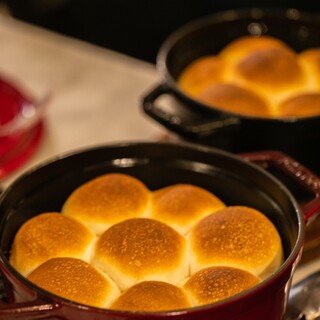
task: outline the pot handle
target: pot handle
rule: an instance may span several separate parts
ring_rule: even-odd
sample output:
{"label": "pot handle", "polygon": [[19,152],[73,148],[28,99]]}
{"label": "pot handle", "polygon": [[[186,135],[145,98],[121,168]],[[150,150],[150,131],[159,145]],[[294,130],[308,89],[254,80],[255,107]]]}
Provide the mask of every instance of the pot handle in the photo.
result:
{"label": "pot handle", "polygon": [[[179,134],[181,134],[193,137],[203,137],[211,135],[219,131],[229,130],[239,126],[240,122],[240,119],[236,117],[227,115],[222,115],[217,112],[204,110],[196,110],[199,108],[192,108],[182,101],[184,100],[165,84],[160,84],[143,97],[142,104],[143,109],[146,114],[168,129]],[[169,111],[155,101],[163,95],[168,95],[174,98],[176,103],[174,106],[174,110]]]}
{"label": "pot handle", "polygon": [[58,314],[54,311],[60,308],[60,304],[52,304],[48,303],[48,304],[42,303],[44,304],[39,304],[33,301],[29,302],[9,304],[5,303],[0,300],[0,320],[25,320],[48,319],[56,319],[58,318],[62,320],[65,319]]}
{"label": "pot handle", "polygon": [[314,195],[313,199],[306,203],[301,206],[302,212],[303,213],[305,222],[308,224],[317,217],[320,213],[320,178],[308,169],[298,162],[287,155],[281,152],[277,151],[258,151],[260,152],[244,153],[240,154],[241,157],[252,162],[259,163],[263,165],[263,163],[267,164],[269,163],[273,165],[287,175],[292,178]]}
{"label": "pot handle", "polygon": [[60,304],[47,303],[43,302],[35,301],[16,303],[6,303],[6,296],[4,282],[4,278],[2,278],[2,274],[0,274],[0,319],[3,320],[29,320],[57,318],[62,319],[64,318],[58,317],[57,312],[60,308]]}

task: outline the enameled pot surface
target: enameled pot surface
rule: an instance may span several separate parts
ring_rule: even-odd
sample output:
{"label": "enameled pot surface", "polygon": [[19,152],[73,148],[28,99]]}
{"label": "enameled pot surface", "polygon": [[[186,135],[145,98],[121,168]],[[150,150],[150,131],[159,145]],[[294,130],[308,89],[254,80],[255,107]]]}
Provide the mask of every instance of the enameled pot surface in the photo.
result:
{"label": "enameled pot surface", "polygon": [[[4,320],[13,319],[57,318],[62,319],[108,319],[112,320],[137,319],[211,319],[240,320],[267,319],[279,320],[283,319],[291,278],[300,257],[303,245],[306,216],[293,196],[282,183],[260,167],[222,150],[188,143],[161,143],[141,142],[103,146],[66,155],[26,173],[13,183],[0,197],[1,235],[0,243],[1,269],[7,293],[7,304],[0,303],[0,318]],[[120,172],[130,174],[140,179],[152,190],[174,183],[192,183],[203,187],[213,192],[228,205],[245,205],[254,207],[265,213],[272,221],[280,232],[285,254],[285,261],[279,270],[256,287],[222,302],[197,308],[172,312],[152,313],[133,313],[98,309],[73,303],[55,296],[36,287],[16,272],[10,265],[8,261],[11,246],[15,233],[22,224],[31,217],[46,211],[59,211],[68,195],[78,186],[89,179],[108,172]]]}
{"label": "enameled pot surface", "polygon": [[[224,111],[216,107],[210,107],[197,101],[180,90],[177,79],[186,66],[199,57],[218,53],[221,49],[233,40],[245,35],[270,35],[282,40],[298,52],[308,48],[320,46],[320,19],[319,14],[304,13],[294,9],[241,9],[218,13],[192,22],[176,30],[163,44],[158,53],[157,67],[163,81],[159,86],[144,96],[142,103],[144,112],[152,118],[183,139],[203,144],[215,146],[233,152],[244,152],[270,149],[283,151],[319,174],[320,170],[320,162],[317,153],[317,147],[320,143],[320,116],[301,118],[279,118],[273,119],[253,117]],[[171,101],[161,102],[161,97],[170,95]]]}

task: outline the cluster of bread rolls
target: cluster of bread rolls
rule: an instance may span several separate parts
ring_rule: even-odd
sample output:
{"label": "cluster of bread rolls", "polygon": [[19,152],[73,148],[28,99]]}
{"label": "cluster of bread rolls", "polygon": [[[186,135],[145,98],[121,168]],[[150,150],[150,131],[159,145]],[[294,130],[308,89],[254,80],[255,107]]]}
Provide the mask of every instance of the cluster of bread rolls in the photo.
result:
{"label": "cluster of bread rolls", "polygon": [[270,220],[262,213],[252,208],[241,206],[227,206],[216,196],[203,188],[190,184],[175,184],[152,191],[147,188],[143,182],[132,176],[121,173],[108,173],[97,177],[81,185],[72,192],[66,200],[60,212],[46,212],[35,216],[23,224],[15,236],[10,256],[10,262],[15,269],[38,286],[52,293],[75,302],[97,307],[129,311],[163,311],[183,309],[215,302],[232,296],[256,285],[279,268],[283,259],[282,243],[279,234]]}
{"label": "cluster of bread rolls", "polygon": [[310,48],[298,53],[285,43],[274,37],[265,35],[263,36],[243,36],[231,42],[217,54],[200,57],[194,61],[184,69],[178,80],[178,84],[184,92],[201,102],[216,108],[249,116],[269,118],[298,117],[320,116],[320,47]]}

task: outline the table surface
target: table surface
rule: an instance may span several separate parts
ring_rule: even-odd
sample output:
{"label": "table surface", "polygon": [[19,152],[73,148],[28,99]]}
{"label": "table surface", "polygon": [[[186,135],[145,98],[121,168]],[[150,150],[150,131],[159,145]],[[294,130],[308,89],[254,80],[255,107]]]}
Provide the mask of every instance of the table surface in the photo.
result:
{"label": "table surface", "polygon": [[163,133],[163,129],[144,115],[140,107],[140,100],[143,94],[149,90],[158,79],[155,66],[126,56],[79,41],[62,36],[28,24],[23,23],[6,16],[0,16],[0,74],[12,80],[21,88],[32,95],[35,100],[43,98],[48,93],[51,97],[46,108],[46,127],[44,140],[38,151],[26,165],[5,181],[6,186],[24,170],[55,155],[90,146],[113,142],[135,140],[151,140]]}
{"label": "table surface", "polygon": [[[40,99],[50,92],[52,97],[47,106],[44,138],[38,150],[29,161],[1,184],[5,187],[24,171],[42,162],[64,153],[102,144],[130,141],[150,141],[158,139],[165,133],[164,129],[152,121],[141,110],[140,103],[141,97],[160,81],[159,76],[154,65],[102,48],[39,28],[0,14],[0,74],[13,79],[24,90],[32,94],[35,99]],[[297,282],[306,276],[320,269],[320,259],[318,258],[299,266],[294,275],[293,282]]]}

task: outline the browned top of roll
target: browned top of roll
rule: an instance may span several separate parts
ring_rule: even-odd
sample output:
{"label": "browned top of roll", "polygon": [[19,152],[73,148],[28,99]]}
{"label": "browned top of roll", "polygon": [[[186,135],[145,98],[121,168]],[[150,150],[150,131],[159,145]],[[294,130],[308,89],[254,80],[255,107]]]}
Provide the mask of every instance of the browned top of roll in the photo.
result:
{"label": "browned top of roll", "polygon": [[236,66],[235,70],[237,75],[251,84],[264,89],[264,90],[281,91],[288,88],[290,89],[292,85],[296,85],[305,81],[304,74],[298,62],[297,56],[293,50],[273,48],[268,50],[253,52],[239,62]]}
{"label": "browned top of roll", "polygon": [[[212,107],[245,115],[267,118],[287,117],[288,115],[282,107],[283,102],[295,96],[313,92],[320,93],[320,48],[316,47],[307,49],[299,53],[294,50],[282,40],[269,35],[257,36],[247,35],[233,40],[218,53],[213,53],[209,56],[199,58],[184,69],[178,80],[180,88],[197,100]],[[297,113],[288,116],[302,117],[319,114],[307,108],[303,108]]]}
{"label": "browned top of roll", "polygon": [[125,174],[115,173],[110,173],[98,177],[78,187],[69,197],[65,203],[62,210],[64,214],[85,221],[89,226],[93,228],[96,233],[100,234],[110,225],[129,218],[145,216],[149,206],[150,196],[150,191],[141,181],[134,177]]}
{"label": "browned top of roll", "polygon": [[306,93],[295,96],[286,100],[282,102],[279,106],[280,111],[283,116],[294,117],[307,117],[311,116],[320,115],[320,92],[318,93]]}
{"label": "browned top of roll", "polygon": [[217,266],[215,267],[209,267],[199,271],[190,277],[183,287],[190,296],[195,305],[203,305],[213,303],[230,297],[251,288],[259,283],[260,279],[254,275],[246,271],[236,268],[221,266]]}
{"label": "browned top of roll", "polygon": [[[152,219],[143,218],[127,219],[111,227],[103,233],[97,242],[93,259],[94,263],[109,274],[114,279],[121,274],[125,275],[118,281],[125,281],[126,275],[138,281],[148,279],[154,276],[153,280],[159,280],[157,277],[162,274],[165,277],[174,277],[176,272],[181,271],[179,276],[184,277],[184,273],[187,272],[187,264],[185,264],[186,254],[186,242],[184,237],[170,227],[163,223]],[[128,283],[124,283],[119,287],[127,287]],[[182,266],[183,270],[179,270]]]}
{"label": "browned top of roll", "polygon": [[199,94],[198,100],[210,106],[233,112],[256,116],[269,117],[273,115],[273,110],[269,106],[267,102],[263,98],[263,97],[248,89],[232,84],[227,84],[219,83],[221,84],[216,84],[209,87]]}
{"label": "browned top of roll", "polygon": [[152,204],[151,217],[168,224],[176,229],[181,233],[185,233],[189,228],[203,217],[220,209],[225,208],[225,204],[212,193],[200,187],[189,184],[176,184],[154,191]]}
{"label": "browned top of roll", "polygon": [[165,282],[159,281],[144,281],[133,286],[128,289],[111,304],[110,308],[118,310],[131,311],[164,311],[188,308],[192,306],[189,298],[181,288]]}
{"label": "browned top of roll", "polygon": [[307,76],[308,74],[309,86],[313,89],[319,91],[320,89],[320,47],[306,49],[299,54],[299,60],[302,65],[305,68],[306,72]]}
{"label": "browned top of roll", "polygon": [[217,82],[221,82],[225,75],[225,65],[224,61],[220,58],[215,56],[205,56],[197,59],[188,65],[180,76],[178,81],[181,88],[182,89],[189,94],[193,96],[197,96],[204,88]]}
{"label": "browned top of roll", "polygon": [[28,277],[29,280],[38,286],[52,293],[72,301],[87,305],[98,307],[107,307],[108,303],[114,300],[116,296],[120,293],[119,289],[100,271],[89,264],[79,259],[69,258],[54,258],[45,262],[32,272]]}
{"label": "browned top of roll", "polygon": [[65,256],[77,257],[85,260],[89,259],[94,239],[94,234],[86,227],[78,221],[58,213],[44,213],[36,216],[24,223],[15,236],[10,257],[10,262],[22,275],[27,275],[43,262],[51,258]]}
{"label": "browned top of roll", "polygon": [[229,65],[230,64],[236,63],[252,52],[257,52],[277,48],[282,49],[286,49],[290,48],[281,40],[274,37],[265,35],[263,36],[254,36],[248,35],[237,38],[233,40],[222,49],[219,54],[222,58],[227,60]]}
{"label": "browned top of roll", "polygon": [[272,272],[280,267],[282,260],[282,246],[280,237],[277,230],[271,221],[263,214],[259,211],[252,208],[241,206],[231,206],[224,209],[220,210],[203,219],[192,229],[190,234],[191,258],[193,259],[191,267],[192,272],[196,272],[200,269],[208,266],[221,265],[236,267],[247,270],[258,276],[267,272]]}

